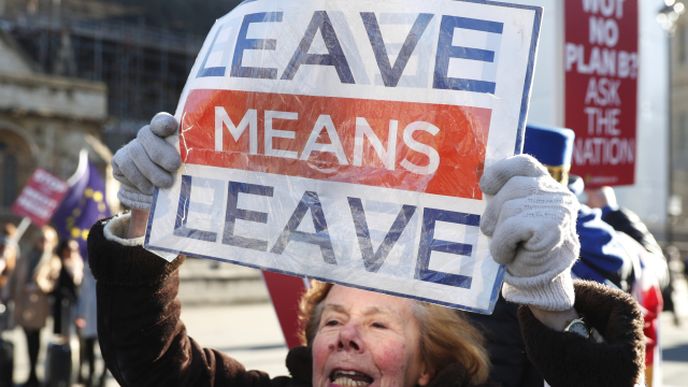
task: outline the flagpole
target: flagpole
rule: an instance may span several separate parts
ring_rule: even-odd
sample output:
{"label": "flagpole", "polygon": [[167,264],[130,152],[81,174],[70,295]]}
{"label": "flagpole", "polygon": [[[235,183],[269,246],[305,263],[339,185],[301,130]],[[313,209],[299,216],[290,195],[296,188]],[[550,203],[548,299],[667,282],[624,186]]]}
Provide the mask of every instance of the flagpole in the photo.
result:
{"label": "flagpole", "polygon": [[29,217],[23,217],[21,221],[17,227],[15,234],[11,237],[11,242],[12,242],[16,245],[18,245],[19,240],[21,239],[23,235],[31,224],[31,221]]}
{"label": "flagpole", "polygon": [[70,186],[74,185],[83,176],[86,171],[88,167],[88,151],[82,147],[79,154],[79,159],[78,163],[77,168],[73,175],[68,178],[67,183]]}

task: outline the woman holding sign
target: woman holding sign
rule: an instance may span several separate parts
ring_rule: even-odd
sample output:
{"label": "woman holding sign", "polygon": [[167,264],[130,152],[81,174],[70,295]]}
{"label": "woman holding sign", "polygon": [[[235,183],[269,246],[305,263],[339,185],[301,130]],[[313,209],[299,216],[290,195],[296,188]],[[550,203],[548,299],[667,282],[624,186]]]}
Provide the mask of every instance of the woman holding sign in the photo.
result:
{"label": "woman holding sign", "polygon": [[[177,150],[163,139],[176,132],[178,125],[171,115],[161,114],[139,132],[139,137],[118,151],[113,160],[114,175],[123,184],[118,197],[134,211],[96,224],[89,235],[90,265],[98,283],[99,337],[105,361],[120,385],[257,386],[384,386],[401,387],[424,386],[474,386],[487,384],[489,363],[480,337],[458,312],[433,305],[339,285],[317,284],[301,300],[305,346],[290,351],[286,361],[292,375],[272,379],[261,371],[246,371],[240,363],[221,352],[204,348],[187,336],[179,318],[178,269],[184,259],[168,263],[140,247],[154,186],[169,186],[181,162]],[[578,204],[573,195],[549,176],[543,166],[529,156],[517,156],[503,160],[485,171],[480,185],[484,193],[491,196],[481,222],[482,231],[492,237],[490,249],[495,260],[508,266],[503,293],[507,300],[525,305],[519,310],[519,319],[529,355],[552,386],[630,386],[641,379],[643,358],[642,317],[633,300],[624,294],[589,283],[572,281],[569,269],[578,255],[579,245],[574,226]]]}

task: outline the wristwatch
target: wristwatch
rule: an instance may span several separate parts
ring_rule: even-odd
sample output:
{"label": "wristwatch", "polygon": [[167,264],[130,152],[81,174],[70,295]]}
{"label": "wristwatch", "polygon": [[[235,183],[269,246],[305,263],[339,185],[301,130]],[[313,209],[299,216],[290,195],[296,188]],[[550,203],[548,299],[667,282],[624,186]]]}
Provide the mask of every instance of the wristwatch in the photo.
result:
{"label": "wristwatch", "polygon": [[573,333],[582,337],[586,339],[590,339],[591,335],[590,329],[583,319],[584,318],[576,318],[569,322],[565,328],[564,327],[564,332],[568,332]]}

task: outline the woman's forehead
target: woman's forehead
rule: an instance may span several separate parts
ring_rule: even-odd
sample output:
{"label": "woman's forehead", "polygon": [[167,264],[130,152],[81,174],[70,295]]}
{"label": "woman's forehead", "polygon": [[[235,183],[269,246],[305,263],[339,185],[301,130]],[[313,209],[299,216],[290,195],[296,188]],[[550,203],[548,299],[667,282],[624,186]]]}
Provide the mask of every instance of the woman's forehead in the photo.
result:
{"label": "woman's forehead", "polygon": [[340,285],[334,285],[324,300],[324,304],[326,308],[336,306],[337,309],[368,311],[378,311],[384,313],[389,313],[410,312],[413,301],[408,299],[393,296],[371,291],[348,287]]}

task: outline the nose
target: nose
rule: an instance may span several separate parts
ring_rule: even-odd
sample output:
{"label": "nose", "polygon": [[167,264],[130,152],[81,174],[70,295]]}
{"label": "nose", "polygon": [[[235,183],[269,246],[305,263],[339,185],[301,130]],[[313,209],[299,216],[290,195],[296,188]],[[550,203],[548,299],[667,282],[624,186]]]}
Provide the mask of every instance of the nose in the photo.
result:
{"label": "nose", "polygon": [[361,337],[359,329],[356,324],[348,323],[343,326],[339,332],[337,347],[338,350],[353,351],[358,352],[362,351],[364,347],[362,338]]}

